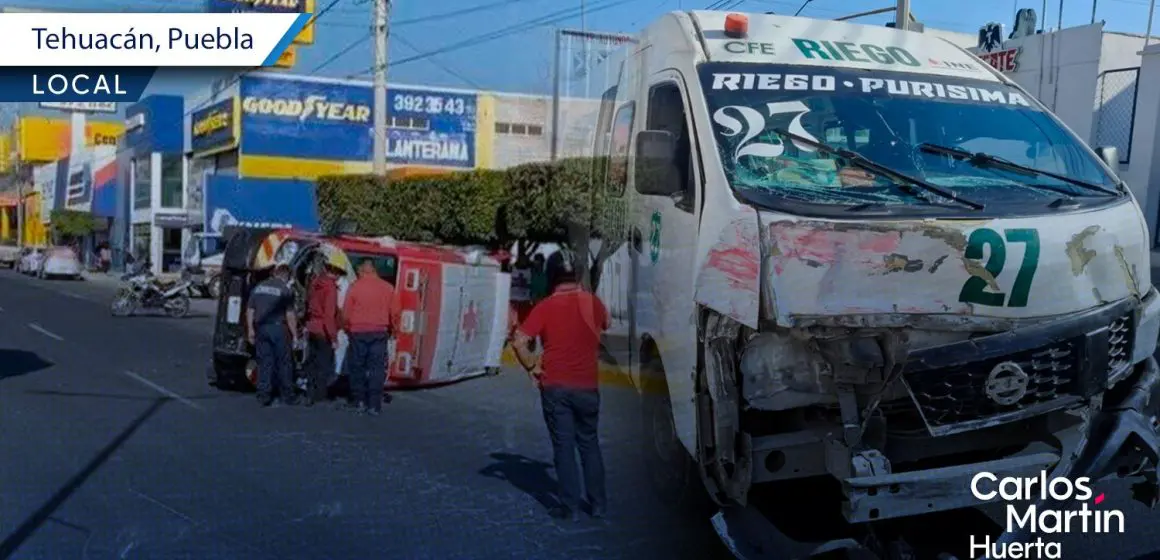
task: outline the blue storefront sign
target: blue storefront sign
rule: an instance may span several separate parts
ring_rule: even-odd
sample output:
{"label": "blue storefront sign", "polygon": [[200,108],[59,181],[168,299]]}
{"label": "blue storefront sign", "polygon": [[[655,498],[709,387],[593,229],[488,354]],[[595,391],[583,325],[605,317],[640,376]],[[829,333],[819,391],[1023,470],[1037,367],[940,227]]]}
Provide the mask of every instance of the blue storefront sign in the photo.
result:
{"label": "blue storefront sign", "polygon": [[236,146],[238,139],[238,116],[236,112],[236,103],[234,98],[229,98],[213,104],[192,113],[191,118],[190,145],[193,152],[197,155],[205,155],[219,151],[231,149]]}
{"label": "blue storefront sign", "polygon": [[240,82],[242,140],[241,149],[243,154],[326,160],[370,161],[374,139],[371,134],[373,97],[372,89],[364,85],[335,83],[247,76]]}
{"label": "blue storefront sign", "polygon": [[390,120],[388,143],[388,162],[407,165],[427,165],[466,168],[472,168],[475,164],[475,128],[477,113],[477,100],[476,95],[423,90],[399,90],[388,91],[388,113]]}
{"label": "blue storefront sign", "polygon": [[299,13],[304,11],[306,0],[207,0],[206,11],[212,13],[241,13],[248,12],[271,13]]}
{"label": "blue storefront sign", "polygon": [[226,226],[263,227],[290,227],[313,231],[319,229],[319,224],[314,187],[313,183],[304,181],[261,179],[241,179],[235,176],[219,175],[210,175],[206,178],[204,198],[204,227],[206,232],[221,233]]}

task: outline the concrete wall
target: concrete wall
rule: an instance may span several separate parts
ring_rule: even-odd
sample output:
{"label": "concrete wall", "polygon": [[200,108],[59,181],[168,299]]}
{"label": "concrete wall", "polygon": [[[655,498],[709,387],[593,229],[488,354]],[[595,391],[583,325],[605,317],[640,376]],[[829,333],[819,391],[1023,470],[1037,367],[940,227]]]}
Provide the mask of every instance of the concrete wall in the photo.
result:
{"label": "concrete wall", "polygon": [[[493,158],[491,167],[500,169],[531,162],[551,160],[552,97],[496,93],[492,150]],[[592,135],[599,106],[599,99],[561,98],[560,105],[558,157],[577,157],[590,154],[592,146]],[[481,130],[480,135],[488,132]]]}
{"label": "concrete wall", "polygon": [[1153,45],[1144,49],[1136,99],[1135,124],[1132,136],[1133,163],[1122,174],[1138,201],[1148,222],[1151,238],[1155,240],[1160,197],[1151,189],[1152,185],[1160,184],[1160,167],[1155,164],[1157,152],[1157,123],[1160,119],[1160,45]]}

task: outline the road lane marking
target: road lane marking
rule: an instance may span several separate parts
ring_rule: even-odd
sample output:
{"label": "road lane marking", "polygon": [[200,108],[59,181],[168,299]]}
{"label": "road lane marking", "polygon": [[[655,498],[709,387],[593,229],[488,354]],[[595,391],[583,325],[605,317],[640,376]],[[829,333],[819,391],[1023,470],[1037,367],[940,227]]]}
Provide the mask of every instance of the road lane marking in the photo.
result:
{"label": "road lane marking", "polygon": [[168,397],[178,401],[196,410],[203,410],[198,404],[184,397],[133,372],[125,369],[123,373],[127,376],[143,384]]}
{"label": "road lane marking", "polygon": [[64,341],[64,338],[42,327],[36,323],[29,323],[28,326],[29,328],[58,341]]}

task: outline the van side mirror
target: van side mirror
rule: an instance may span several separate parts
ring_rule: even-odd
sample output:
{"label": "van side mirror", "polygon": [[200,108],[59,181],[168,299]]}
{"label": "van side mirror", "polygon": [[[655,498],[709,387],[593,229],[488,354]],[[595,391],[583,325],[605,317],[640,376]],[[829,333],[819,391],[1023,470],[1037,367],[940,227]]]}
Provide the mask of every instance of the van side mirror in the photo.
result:
{"label": "van side mirror", "polygon": [[638,192],[648,195],[670,196],[684,191],[676,164],[677,139],[670,131],[646,130],[638,133],[636,139],[636,154],[634,170],[634,183]]}
{"label": "van side mirror", "polygon": [[1100,158],[1112,171],[1117,177],[1120,175],[1120,162],[1117,148],[1113,146],[1103,146],[1096,148],[1095,152]]}

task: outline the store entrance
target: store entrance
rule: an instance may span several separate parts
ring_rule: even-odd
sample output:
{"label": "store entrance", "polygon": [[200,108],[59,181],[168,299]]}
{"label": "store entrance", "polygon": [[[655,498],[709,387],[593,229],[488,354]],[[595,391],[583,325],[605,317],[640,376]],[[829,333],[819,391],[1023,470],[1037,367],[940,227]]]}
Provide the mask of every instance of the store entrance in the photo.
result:
{"label": "store entrance", "polygon": [[180,272],[181,268],[182,254],[182,228],[161,228],[162,236],[162,270],[169,273],[175,273]]}

